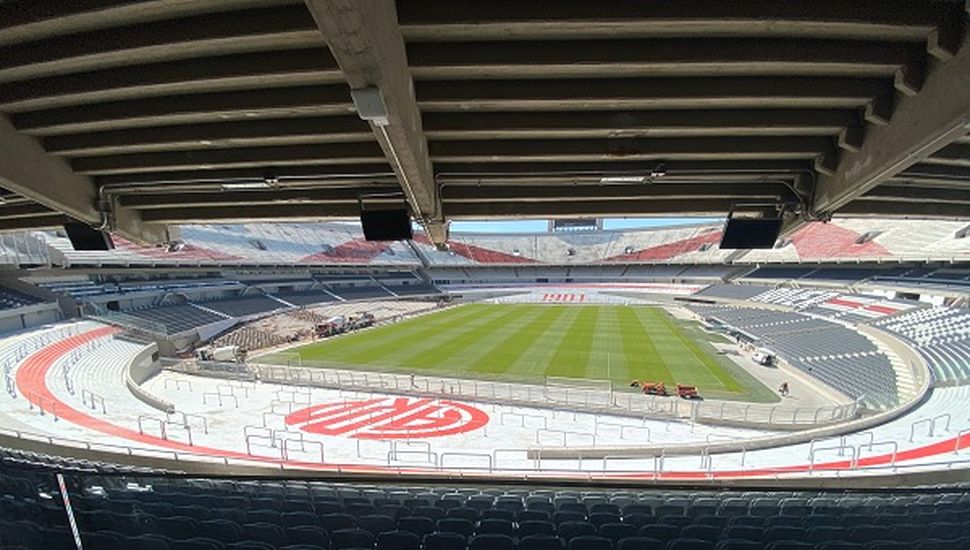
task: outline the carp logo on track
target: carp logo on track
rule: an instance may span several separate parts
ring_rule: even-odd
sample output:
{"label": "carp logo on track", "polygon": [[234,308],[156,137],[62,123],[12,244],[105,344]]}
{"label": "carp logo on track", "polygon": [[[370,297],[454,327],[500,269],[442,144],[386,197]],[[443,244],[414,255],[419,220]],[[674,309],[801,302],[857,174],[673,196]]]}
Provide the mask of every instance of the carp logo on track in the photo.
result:
{"label": "carp logo on track", "polygon": [[485,412],[473,406],[452,401],[423,398],[395,397],[316,405],[292,412],[285,419],[286,426],[297,426],[304,432],[329,436],[342,436],[364,439],[411,439],[446,436],[473,431],[486,425],[490,419]]}

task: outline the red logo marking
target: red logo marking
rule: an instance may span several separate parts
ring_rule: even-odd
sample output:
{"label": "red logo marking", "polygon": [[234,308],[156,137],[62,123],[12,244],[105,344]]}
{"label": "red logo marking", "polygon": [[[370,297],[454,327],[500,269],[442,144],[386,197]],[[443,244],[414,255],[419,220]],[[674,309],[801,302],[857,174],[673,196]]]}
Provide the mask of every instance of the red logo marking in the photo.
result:
{"label": "red logo marking", "polygon": [[578,294],[574,293],[546,293],[542,295],[542,301],[549,302],[585,302],[585,294],[581,293]]}
{"label": "red logo marking", "polygon": [[422,398],[398,397],[394,398],[379,398],[357,401],[316,405],[295,411],[284,418],[287,426],[295,425],[305,432],[330,436],[344,436],[363,439],[414,439],[445,436],[468,432],[485,426],[490,419],[484,411],[466,404],[451,401]]}

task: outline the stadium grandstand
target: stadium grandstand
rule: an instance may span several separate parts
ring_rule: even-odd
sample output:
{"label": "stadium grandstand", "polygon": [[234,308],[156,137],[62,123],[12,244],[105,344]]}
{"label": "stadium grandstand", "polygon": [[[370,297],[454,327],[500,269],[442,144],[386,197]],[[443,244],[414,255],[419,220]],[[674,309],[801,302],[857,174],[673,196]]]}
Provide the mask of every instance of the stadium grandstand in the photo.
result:
{"label": "stadium grandstand", "polygon": [[970,49],[966,0],[588,1],[412,0],[12,0],[0,5],[0,550],[964,550],[970,545]]}

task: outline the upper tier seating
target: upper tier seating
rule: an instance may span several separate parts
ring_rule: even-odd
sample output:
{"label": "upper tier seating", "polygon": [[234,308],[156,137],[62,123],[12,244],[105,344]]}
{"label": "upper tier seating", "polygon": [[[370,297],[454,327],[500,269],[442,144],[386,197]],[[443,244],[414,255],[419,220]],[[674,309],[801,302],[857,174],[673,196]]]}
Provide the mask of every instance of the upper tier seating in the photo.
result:
{"label": "upper tier seating", "polygon": [[5,233],[0,235],[0,264],[13,267],[47,266],[51,264],[50,249],[45,240],[31,233]]}
{"label": "upper tier seating", "polygon": [[970,254],[970,240],[960,237],[967,224],[960,221],[879,219],[863,218],[839,218],[827,223],[817,223],[809,224],[798,231],[780,247],[766,250],[752,250],[743,256],[745,262],[810,261],[844,259],[852,261],[863,259],[910,259],[914,260],[967,258]]}
{"label": "upper tier seating", "polygon": [[[630,230],[515,234],[452,233],[448,251],[438,251],[421,231],[415,234],[412,248],[403,242],[366,242],[358,226],[339,223],[271,223],[182,225],[183,244],[173,247],[141,247],[119,238],[116,250],[104,252],[75,252],[66,238],[46,231],[32,234],[52,247],[52,260],[85,265],[174,263],[187,264],[359,264],[417,266],[424,261],[434,265],[491,264],[577,264],[627,262],[722,264],[730,260],[750,263],[928,259],[955,260],[970,258],[970,239],[962,237],[966,223],[941,221],[849,219],[840,218],[828,223],[809,223],[773,249],[745,251],[720,250],[721,223]],[[856,273],[817,271],[811,278],[839,281],[856,280]]]}
{"label": "upper tier seating", "polygon": [[353,225],[337,223],[284,223],[270,224],[252,223],[254,224],[182,226],[182,236],[187,242],[204,243],[248,260],[266,263],[361,264],[396,264],[415,265],[419,263],[416,257],[404,243],[376,242],[366,242],[359,227]]}
{"label": "upper tier seating", "polygon": [[[885,259],[970,258],[970,241],[958,237],[966,223],[907,220],[839,219],[831,222],[808,224],[776,249],[741,252],[719,250],[720,224],[635,230],[565,233],[542,233],[523,235],[451,234],[458,246],[447,252],[438,252],[422,237],[417,240],[421,252],[435,265],[452,265],[462,263],[514,263],[533,262],[555,264],[578,264],[596,262],[671,262],[722,263],[730,256],[745,262],[778,262],[834,260]],[[837,281],[854,280],[860,273],[820,270],[813,278]]]}
{"label": "upper tier seating", "polygon": [[182,244],[174,247],[143,247],[114,236],[116,249],[108,251],[75,251],[66,237],[52,232],[35,232],[69,264],[82,265],[120,264],[127,265],[143,265],[159,263],[200,264],[334,264],[417,265],[420,261],[404,243],[375,243],[365,241],[359,227],[338,223],[255,223],[250,224],[188,225],[181,227]]}

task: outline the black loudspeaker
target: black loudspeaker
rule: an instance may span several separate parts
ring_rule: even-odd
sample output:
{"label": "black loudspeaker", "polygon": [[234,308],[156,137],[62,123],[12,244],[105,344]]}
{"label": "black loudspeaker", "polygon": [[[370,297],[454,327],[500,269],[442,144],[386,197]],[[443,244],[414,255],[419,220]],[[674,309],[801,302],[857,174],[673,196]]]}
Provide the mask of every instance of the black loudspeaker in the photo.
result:
{"label": "black loudspeaker", "polygon": [[782,222],[782,218],[728,218],[720,245],[720,249],[769,249],[773,247],[780,233]]}
{"label": "black loudspeaker", "polygon": [[73,247],[77,251],[104,251],[113,249],[114,246],[110,236],[107,232],[95,229],[83,223],[68,223],[63,226]]}
{"label": "black loudspeaker", "polygon": [[364,235],[367,241],[392,241],[409,240],[413,238],[411,222],[407,208],[393,209],[361,210],[360,217]]}

